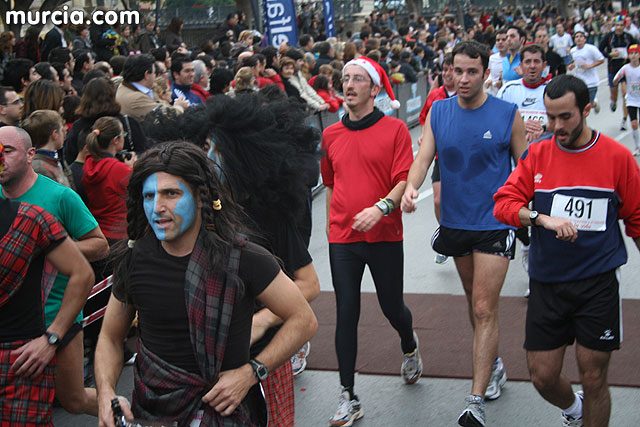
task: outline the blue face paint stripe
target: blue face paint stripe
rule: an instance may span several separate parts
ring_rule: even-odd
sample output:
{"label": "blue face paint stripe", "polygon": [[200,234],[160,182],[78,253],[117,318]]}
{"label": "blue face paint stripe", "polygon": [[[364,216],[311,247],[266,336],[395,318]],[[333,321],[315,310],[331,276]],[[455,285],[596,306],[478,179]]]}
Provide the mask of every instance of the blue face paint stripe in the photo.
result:
{"label": "blue face paint stripe", "polygon": [[[158,224],[154,221],[155,217],[157,198],[157,173],[154,173],[145,179],[142,190],[143,198],[143,206],[147,219],[157,238],[162,241],[165,240],[165,229],[158,227]],[[146,198],[146,195],[153,195],[153,197]]]}
{"label": "blue face paint stripe", "polygon": [[192,225],[195,219],[196,213],[196,206],[195,201],[192,194],[190,190],[186,185],[179,181],[178,180],[178,184],[183,193],[183,194],[176,205],[174,210],[174,214],[178,215],[182,218],[182,222],[180,230],[181,234],[188,228]]}

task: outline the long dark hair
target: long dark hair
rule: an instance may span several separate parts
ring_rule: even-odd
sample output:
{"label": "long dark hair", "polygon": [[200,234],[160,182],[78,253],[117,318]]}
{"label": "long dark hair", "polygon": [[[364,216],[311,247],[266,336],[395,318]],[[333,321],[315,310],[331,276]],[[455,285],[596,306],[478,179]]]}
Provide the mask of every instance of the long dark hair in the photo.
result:
{"label": "long dark hair", "polygon": [[[211,268],[217,273],[226,273],[229,251],[235,243],[240,233],[247,234],[248,232],[244,225],[244,218],[241,210],[227,192],[221,190],[222,186],[215,171],[213,162],[206,157],[205,153],[194,144],[183,141],[172,141],[159,144],[148,150],[137,160],[129,180],[127,204],[127,236],[132,242],[140,239],[148,233],[153,233],[149,226],[143,207],[142,186],[147,177],[157,172],[163,172],[179,177],[185,181],[198,196],[202,206],[201,210],[202,222],[200,233],[204,247],[209,255]],[[130,273],[131,259],[134,245],[122,240],[115,245],[113,252],[115,286],[122,286],[126,295]],[[222,209],[214,211],[213,202],[220,199]],[[241,282],[238,292],[243,291]]]}
{"label": "long dark hair", "polygon": [[76,111],[77,114],[84,118],[93,119],[106,115],[115,116],[120,113],[121,106],[116,100],[115,95],[116,91],[112,83],[105,78],[94,78],[87,83],[83,90],[80,104]]}

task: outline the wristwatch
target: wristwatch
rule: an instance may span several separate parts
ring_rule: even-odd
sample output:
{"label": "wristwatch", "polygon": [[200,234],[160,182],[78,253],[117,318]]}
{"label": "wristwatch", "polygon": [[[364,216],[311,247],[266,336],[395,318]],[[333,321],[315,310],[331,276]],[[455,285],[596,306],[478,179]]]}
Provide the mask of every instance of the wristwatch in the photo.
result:
{"label": "wristwatch", "polygon": [[268,370],[266,366],[262,363],[254,359],[253,359],[249,361],[249,362],[254,370],[254,372],[259,381],[262,381],[266,379],[268,375]]}
{"label": "wristwatch", "polygon": [[530,223],[531,221],[532,226],[537,226],[536,222],[539,216],[539,213],[536,211],[531,211],[529,215]]}
{"label": "wristwatch", "polygon": [[47,340],[50,345],[58,345],[60,341],[60,337],[56,334],[51,332],[45,331],[44,335],[46,336]]}
{"label": "wristwatch", "polygon": [[390,198],[381,199],[377,202],[376,201],[375,206],[379,208],[383,213],[384,217],[390,214],[395,208],[396,207],[394,201]]}
{"label": "wristwatch", "polygon": [[390,212],[390,208],[387,203],[384,202],[384,200],[381,200],[375,203],[376,208],[377,207],[381,210],[384,216],[388,215]]}

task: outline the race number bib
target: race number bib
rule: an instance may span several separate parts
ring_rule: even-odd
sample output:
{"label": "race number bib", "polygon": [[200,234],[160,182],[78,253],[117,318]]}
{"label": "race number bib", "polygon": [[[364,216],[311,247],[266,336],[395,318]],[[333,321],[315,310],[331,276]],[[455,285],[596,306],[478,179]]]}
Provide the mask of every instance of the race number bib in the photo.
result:
{"label": "race number bib", "polygon": [[521,114],[522,117],[524,122],[531,120],[538,121],[544,124],[546,124],[547,120],[547,116],[546,111],[524,110],[520,110]]}
{"label": "race number bib", "polygon": [[619,53],[619,54],[616,58],[616,59],[620,59],[627,58],[628,56],[626,47],[618,47],[613,49]]}
{"label": "race number bib", "polygon": [[550,216],[569,220],[578,230],[589,231],[605,231],[607,214],[608,199],[594,199],[582,197],[578,197],[555,194],[553,199]]}
{"label": "race number bib", "polygon": [[640,83],[633,83],[629,85],[628,84],[629,93],[635,94],[636,95],[640,95]]}

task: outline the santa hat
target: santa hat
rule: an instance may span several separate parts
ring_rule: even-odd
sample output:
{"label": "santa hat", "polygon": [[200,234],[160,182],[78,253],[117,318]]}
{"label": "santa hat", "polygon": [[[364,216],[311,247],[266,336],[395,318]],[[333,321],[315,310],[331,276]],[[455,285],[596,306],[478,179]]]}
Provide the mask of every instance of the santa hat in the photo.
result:
{"label": "santa hat", "polygon": [[637,44],[633,44],[628,47],[628,53],[637,52],[635,53],[640,53],[640,46]]}
{"label": "santa hat", "polygon": [[351,65],[357,65],[363,67],[367,72],[375,85],[384,87],[384,88],[391,100],[390,105],[392,109],[398,109],[400,105],[399,101],[396,100],[391,84],[387,75],[383,68],[375,61],[365,56],[361,56],[352,60],[351,60],[344,65],[342,72],[343,76],[346,68]]}

